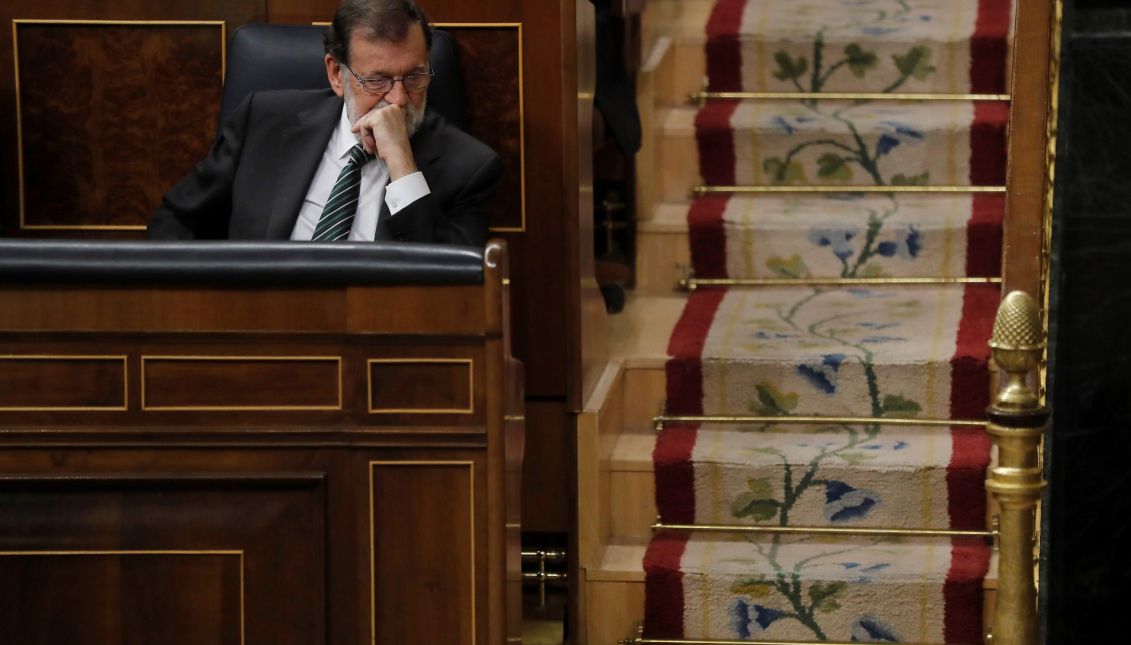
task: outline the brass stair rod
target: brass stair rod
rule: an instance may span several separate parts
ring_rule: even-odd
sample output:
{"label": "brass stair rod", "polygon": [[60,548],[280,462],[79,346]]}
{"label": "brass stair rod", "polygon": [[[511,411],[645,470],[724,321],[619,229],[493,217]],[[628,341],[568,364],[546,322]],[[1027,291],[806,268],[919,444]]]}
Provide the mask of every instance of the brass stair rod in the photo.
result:
{"label": "brass stair rod", "polygon": [[925,194],[936,193],[963,194],[986,193],[1006,193],[1006,186],[960,185],[944,186],[940,185],[809,185],[774,184],[770,185],[696,185],[691,188],[692,196],[708,194],[808,193],[831,194],[851,194],[874,193],[884,194],[907,193],[921,193]]}
{"label": "brass stair rod", "polygon": [[536,561],[545,560],[551,562],[558,562],[565,561],[567,555],[564,551],[550,550],[540,550],[536,551],[521,551],[521,558],[526,561]]}
{"label": "brass stair rod", "polygon": [[998,449],[998,463],[990,470],[986,485],[1000,507],[999,570],[996,605],[992,623],[993,642],[997,645],[1037,645],[1037,598],[1033,562],[1033,548],[1036,531],[1035,515],[1045,484],[1038,458],[1042,438],[1047,428],[1049,412],[1029,383],[1029,377],[1039,365],[1046,343],[1039,308],[1035,300],[1024,292],[1014,291],[1006,296],[997,313],[990,345],[994,359],[1001,371],[1002,386],[990,410],[988,431]]}
{"label": "brass stair rod", "polygon": [[985,277],[901,277],[851,278],[824,277],[774,278],[699,278],[691,277],[680,280],[679,287],[688,290],[695,290],[700,287],[765,287],[826,286],[830,287],[849,286],[887,286],[891,285],[910,286],[926,286],[964,284],[1001,284],[1002,278],[994,276]]}
{"label": "brass stair rod", "polygon": [[814,416],[763,416],[741,415],[726,416],[720,415],[659,415],[652,418],[657,432],[665,425],[671,423],[688,423],[711,424],[727,423],[734,424],[803,424],[807,425],[828,424],[899,426],[960,426],[979,427],[986,426],[988,422],[977,420],[962,420],[888,417],[836,417]]}
{"label": "brass stair rod", "polygon": [[[774,641],[752,640],[692,640],[635,638],[617,641],[621,645],[807,645],[812,641]],[[820,641],[819,645],[870,645],[866,642]],[[871,645],[880,645],[878,642]],[[917,645],[912,643],[907,645]]]}
{"label": "brass stair rod", "polygon": [[706,90],[689,94],[691,102],[700,103],[712,99],[735,100],[832,100],[867,101],[1011,101],[1011,94],[915,93],[836,92],[737,92],[733,91],[719,92]]}
{"label": "brass stair rod", "polygon": [[993,538],[997,536],[997,530],[926,529],[890,528],[776,526],[744,525],[676,524],[666,524],[656,521],[652,528],[657,531],[666,530],[693,532],[752,534],[801,534],[806,535],[817,534],[855,536],[907,537],[974,537]]}

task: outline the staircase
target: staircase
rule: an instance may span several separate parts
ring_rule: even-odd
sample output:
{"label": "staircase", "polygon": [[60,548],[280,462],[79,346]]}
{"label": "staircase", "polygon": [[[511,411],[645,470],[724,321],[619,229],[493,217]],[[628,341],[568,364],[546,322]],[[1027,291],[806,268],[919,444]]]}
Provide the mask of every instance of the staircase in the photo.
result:
{"label": "staircase", "polygon": [[992,451],[984,425],[991,380],[987,343],[1000,293],[1009,91],[1006,85],[1012,9],[1010,0],[650,0],[643,22],[644,40],[652,46],[637,87],[646,140],[638,161],[638,282],[624,313],[613,318],[612,360],[579,422],[579,534],[585,643],[602,645],[633,638],[665,643],[746,642],[981,643],[995,585],[985,478]]}

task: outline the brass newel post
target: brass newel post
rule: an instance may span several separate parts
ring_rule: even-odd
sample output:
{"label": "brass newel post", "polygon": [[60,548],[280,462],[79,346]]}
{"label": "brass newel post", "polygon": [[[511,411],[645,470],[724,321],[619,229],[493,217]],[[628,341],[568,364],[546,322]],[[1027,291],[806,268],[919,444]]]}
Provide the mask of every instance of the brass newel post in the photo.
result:
{"label": "brass newel post", "polygon": [[1030,296],[1018,290],[1006,295],[998,311],[990,344],[994,359],[1000,369],[1002,386],[990,410],[988,430],[998,449],[997,465],[991,470],[986,484],[1000,508],[999,568],[997,598],[992,628],[993,642],[997,645],[1037,645],[1037,596],[1034,578],[1034,562],[1035,512],[1045,485],[1037,454],[1050,415],[1029,383],[1029,377],[1039,365],[1045,342],[1038,305]]}

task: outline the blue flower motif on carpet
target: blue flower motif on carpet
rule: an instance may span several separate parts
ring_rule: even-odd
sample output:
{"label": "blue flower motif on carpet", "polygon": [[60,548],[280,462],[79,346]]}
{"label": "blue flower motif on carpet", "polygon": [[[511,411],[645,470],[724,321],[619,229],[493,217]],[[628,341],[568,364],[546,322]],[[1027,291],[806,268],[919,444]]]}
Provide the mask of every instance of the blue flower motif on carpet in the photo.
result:
{"label": "blue flower motif on carpet", "polygon": [[888,134],[883,134],[878,141],[876,147],[876,157],[878,158],[886,155],[902,143],[899,139]]}
{"label": "blue flower motif on carpet", "polygon": [[922,140],[926,138],[925,133],[919,129],[911,125],[895,121],[883,121],[882,124],[892,129],[896,134],[911,140]]}
{"label": "blue flower motif on carpet", "polygon": [[774,123],[779,127],[787,134],[791,135],[795,133],[795,128],[789,124],[787,120],[783,116],[779,116],[774,119]]}
{"label": "blue flower motif on carpet", "polygon": [[901,642],[892,627],[885,622],[866,614],[857,620],[852,629],[852,642],[882,643],[886,642],[895,643]]}
{"label": "blue flower motif on carpet", "polygon": [[808,241],[820,247],[830,247],[836,257],[845,261],[855,253],[851,242],[857,234],[857,230],[849,229],[815,228],[808,233]]}
{"label": "blue flower motif on carpet", "polygon": [[774,609],[751,603],[745,599],[739,598],[734,601],[731,608],[731,620],[734,631],[743,640],[749,639],[754,636],[759,636],[773,623],[784,616],[784,612]]}
{"label": "blue flower motif on carpet", "polygon": [[824,509],[826,519],[833,522],[842,522],[865,518],[880,501],[879,495],[871,491],[855,488],[844,482],[832,480],[826,483],[826,503]]}
{"label": "blue flower motif on carpet", "polygon": [[918,255],[922,248],[921,233],[912,225],[907,230],[896,232],[894,240],[882,242],[877,246],[877,253],[882,256],[887,257],[897,256],[907,260],[915,259]]}
{"label": "blue flower motif on carpet", "polygon": [[827,394],[835,394],[837,386],[837,374],[846,357],[844,354],[825,354],[819,363],[801,364],[797,369],[799,374],[805,378],[818,389]]}

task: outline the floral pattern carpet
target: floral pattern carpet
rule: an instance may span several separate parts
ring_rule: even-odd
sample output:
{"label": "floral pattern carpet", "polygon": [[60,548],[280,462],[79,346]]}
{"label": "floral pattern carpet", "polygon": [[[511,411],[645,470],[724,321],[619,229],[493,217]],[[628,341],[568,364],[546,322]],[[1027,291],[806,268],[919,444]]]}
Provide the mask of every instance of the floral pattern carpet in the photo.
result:
{"label": "floral pattern carpet", "polygon": [[[831,286],[812,283],[823,278],[950,278],[999,276],[1004,202],[1001,192],[929,191],[930,187],[988,187],[1004,185],[1008,104],[998,100],[905,101],[817,96],[802,99],[709,100],[693,115],[702,183],[715,186],[844,187],[845,192],[795,192],[700,196],[687,206],[694,275],[709,278],[776,278],[797,281],[789,286],[701,288],[691,294],[670,341],[666,372],[669,415],[757,416],[759,423],[686,423],[664,427],[653,452],[658,507],[663,523],[921,529],[983,529],[986,519],[984,481],[991,445],[981,425],[989,399],[988,338],[1000,294],[996,284],[879,284]],[[983,583],[992,547],[981,538],[852,536],[821,534],[754,534],[664,531],[654,537],[646,554],[646,636],[659,639],[956,643],[975,644],[982,640]],[[702,28],[710,89],[714,91],[1003,94],[1012,8],[1010,0],[716,0]],[[787,417],[826,417],[828,422],[792,423]],[[912,192],[882,192],[883,185]]]}

